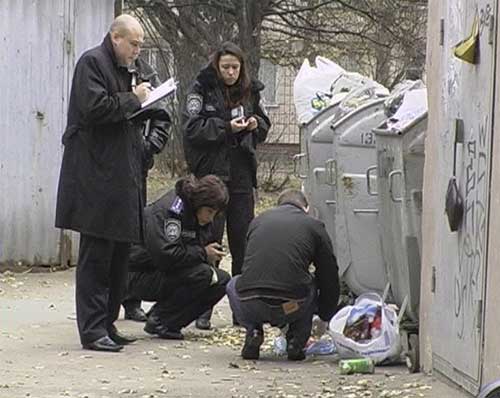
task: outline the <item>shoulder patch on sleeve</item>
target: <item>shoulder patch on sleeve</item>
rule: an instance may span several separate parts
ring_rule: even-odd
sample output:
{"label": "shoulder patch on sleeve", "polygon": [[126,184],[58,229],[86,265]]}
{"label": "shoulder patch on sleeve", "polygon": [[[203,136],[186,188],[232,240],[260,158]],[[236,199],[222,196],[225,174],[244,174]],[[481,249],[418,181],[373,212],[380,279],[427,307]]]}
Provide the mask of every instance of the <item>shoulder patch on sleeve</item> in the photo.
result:
{"label": "shoulder patch on sleeve", "polygon": [[169,242],[174,242],[180,238],[182,229],[180,220],[174,219],[175,218],[172,218],[165,220],[164,227],[164,231],[166,239]]}
{"label": "shoulder patch on sleeve", "polygon": [[178,215],[180,215],[182,212],[184,207],[182,199],[180,197],[176,196],[169,210]]}
{"label": "shoulder patch on sleeve", "polygon": [[199,114],[202,108],[203,102],[203,98],[200,94],[194,93],[192,93],[187,96],[186,109],[189,114],[194,116],[195,115]]}

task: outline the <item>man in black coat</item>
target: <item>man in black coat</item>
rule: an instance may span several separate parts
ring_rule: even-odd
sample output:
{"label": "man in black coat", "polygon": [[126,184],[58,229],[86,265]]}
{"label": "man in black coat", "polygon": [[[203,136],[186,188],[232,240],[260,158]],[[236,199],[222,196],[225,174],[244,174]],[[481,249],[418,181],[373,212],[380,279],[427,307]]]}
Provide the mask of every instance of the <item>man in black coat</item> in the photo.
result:
{"label": "man in black coat", "polygon": [[226,272],[212,266],[224,256],[219,243],[215,241],[212,222],[215,215],[224,208],[227,202],[227,192],[223,183],[216,176],[210,175],[198,180],[180,179],[175,188],[145,208],[145,241],[143,245],[133,245],[131,254],[128,287],[129,294],[142,300],[155,302],[144,329],[148,333],[167,339],[182,339],[181,329],[189,324],[208,309],[213,307],[225,294],[225,288],[230,278]]}
{"label": "man in black coat", "polygon": [[[280,195],[277,207],[263,213],[253,220],[248,231],[246,251],[242,274],[231,279],[227,287],[228,298],[235,317],[247,330],[245,342],[241,356],[246,359],[258,359],[260,347],[264,339],[262,324],[267,323],[281,327],[288,325],[288,330],[286,334],[288,359],[293,360],[305,359],[304,348],[311,332],[313,315],[316,311],[324,322],[328,322],[336,311],[339,295],[338,269],[331,242],[323,223],[307,215],[308,203],[303,193],[296,190],[287,190]],[[308,270],[312,262],[315,268],[314,277]]]}
{"label": "man in black coat", "polygon": [[69,102],[67,127],[63,137],[64,150],[57,197],[56,227],[80,231],[80,245],[76,279],[76,307],[78,328],[82,346],[87,349],[116,352],[134,340],[118,332],[113,324],[118,315],[127,276],[127,264],[131,242],[140,242],[142,238],[142,158],[141,125],[127,120],[128,116],[139,109],[149,94],[149,83],[142,83],[131,89],[132,76],[128,68],[137,58],[144,39],[144,32],[137,20],[127,14],[116,18],[102,44],[84,53],[76,65]]}

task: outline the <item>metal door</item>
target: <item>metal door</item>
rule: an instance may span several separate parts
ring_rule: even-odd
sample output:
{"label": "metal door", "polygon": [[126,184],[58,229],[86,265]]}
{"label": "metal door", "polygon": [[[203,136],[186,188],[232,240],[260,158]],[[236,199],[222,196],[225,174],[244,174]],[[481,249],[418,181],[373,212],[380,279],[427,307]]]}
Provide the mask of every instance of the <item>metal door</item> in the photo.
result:
{"label": "metal door", "polygon": [[[436,176],[437,189],[444,190],[452,173],[454,139],[458,129],[457,157],[457,177],[466,208],[460,231],[451,233],[445,215],[439,223],[440,252],[435,260],[433,271],[434,306],[432,313],[433,343],[433,368],[475,394],[480,384],[480,367],[482,354],[484,281],[487,253],[492,123],[494,87],[495,48],[494,43],[494,19],[496,4],[491,0],[468,1],[464,0],[448,0],[441,8],[443,32],[441,52],[441,97],[439,113],[447,116],[441,118],[442,128],[436,132],[440,138],[441,176]],[[475,16],[480,19],[479,57],[476,65],[467,64],[454,57],[452,47],[470,34]]]}

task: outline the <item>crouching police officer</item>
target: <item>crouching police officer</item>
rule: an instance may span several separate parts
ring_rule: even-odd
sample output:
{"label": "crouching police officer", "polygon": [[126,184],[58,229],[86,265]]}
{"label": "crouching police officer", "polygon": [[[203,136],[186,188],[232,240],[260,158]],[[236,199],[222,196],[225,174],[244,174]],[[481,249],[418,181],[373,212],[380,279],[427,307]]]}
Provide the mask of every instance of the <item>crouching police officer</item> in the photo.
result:
{"label": "crouching police officer", "polygon": [[225,287],[230,278],[228,273],[212,266],[224,256],[222,248],[212,236],[212,223],[216,214],[225,208],[228,200],[227,190],[223,182],[216,176],[208,175],[200,179],[187,178],[177,181],[175,188],[145,208],[145,245],[134,245],[131,251],[129,267],[128,294],[143,300],[155,302],[151,310],[144,329],[148,333],[167,339],[183,339],[181,329],[189,324],[204,312],[215,305],[225,295]]}
{"label": "crouching police officer", "polygon": [[[247,245],[242,274],[233,278],[227,286],[227,293],[234,316],[246,329],[246,338],[241,354],[244,359],[258,359],[260,347],[264,340],[263,327],[264,323],[282,327],[288,324],[288,330],[286,334],[288,360],[301,360],[305,358],[304,347],[311,334],[313,314],[317,311],[323,321],[328,322],[336,311],[339,295],[339,286],[337,262],[332,250],[332,245],[323,223],[307,215],[308,203],[302,192],[297,190],[287,190],[280,195],[277,207],[263,213],[253,220],[250,225],[247,237]],[[311,263],[316,267],[314,276],[308,271]]]}

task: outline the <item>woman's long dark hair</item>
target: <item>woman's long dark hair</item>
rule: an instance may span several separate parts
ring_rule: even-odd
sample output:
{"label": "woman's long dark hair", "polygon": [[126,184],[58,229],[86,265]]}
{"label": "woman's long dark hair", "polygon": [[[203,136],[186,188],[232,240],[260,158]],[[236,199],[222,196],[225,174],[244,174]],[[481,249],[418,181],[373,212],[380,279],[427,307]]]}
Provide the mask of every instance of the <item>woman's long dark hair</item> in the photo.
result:
{"label": "woman's long dark hair", "polygon": [[232,87],[228,87],[224,85],[224,94],[227,107],[232,107],[239,105],[250,97],[251,87],[251,81],[246,66],[246,60],[243,51],[235,44],[231,42],[225,42],[211,55],[211,64],[217,73],[219,79],[222,80],[219,68],[219,61],[222,56],[227,55],[233,55],[240,61],[240,72],[239,77],[234,86],[237,86],[238,92],[237,98],[234,98]]}
{"label": "woman's long dark hair", "polygon": [[195,211],[204,206],[220,211],[225,208],[229,199],[227,188],[220,178],[214,175],[208,175],[198,179],[192,177],[188,177],[178,180],[175,186],[176,193],[183,201],[187,201],[191,208]]}

